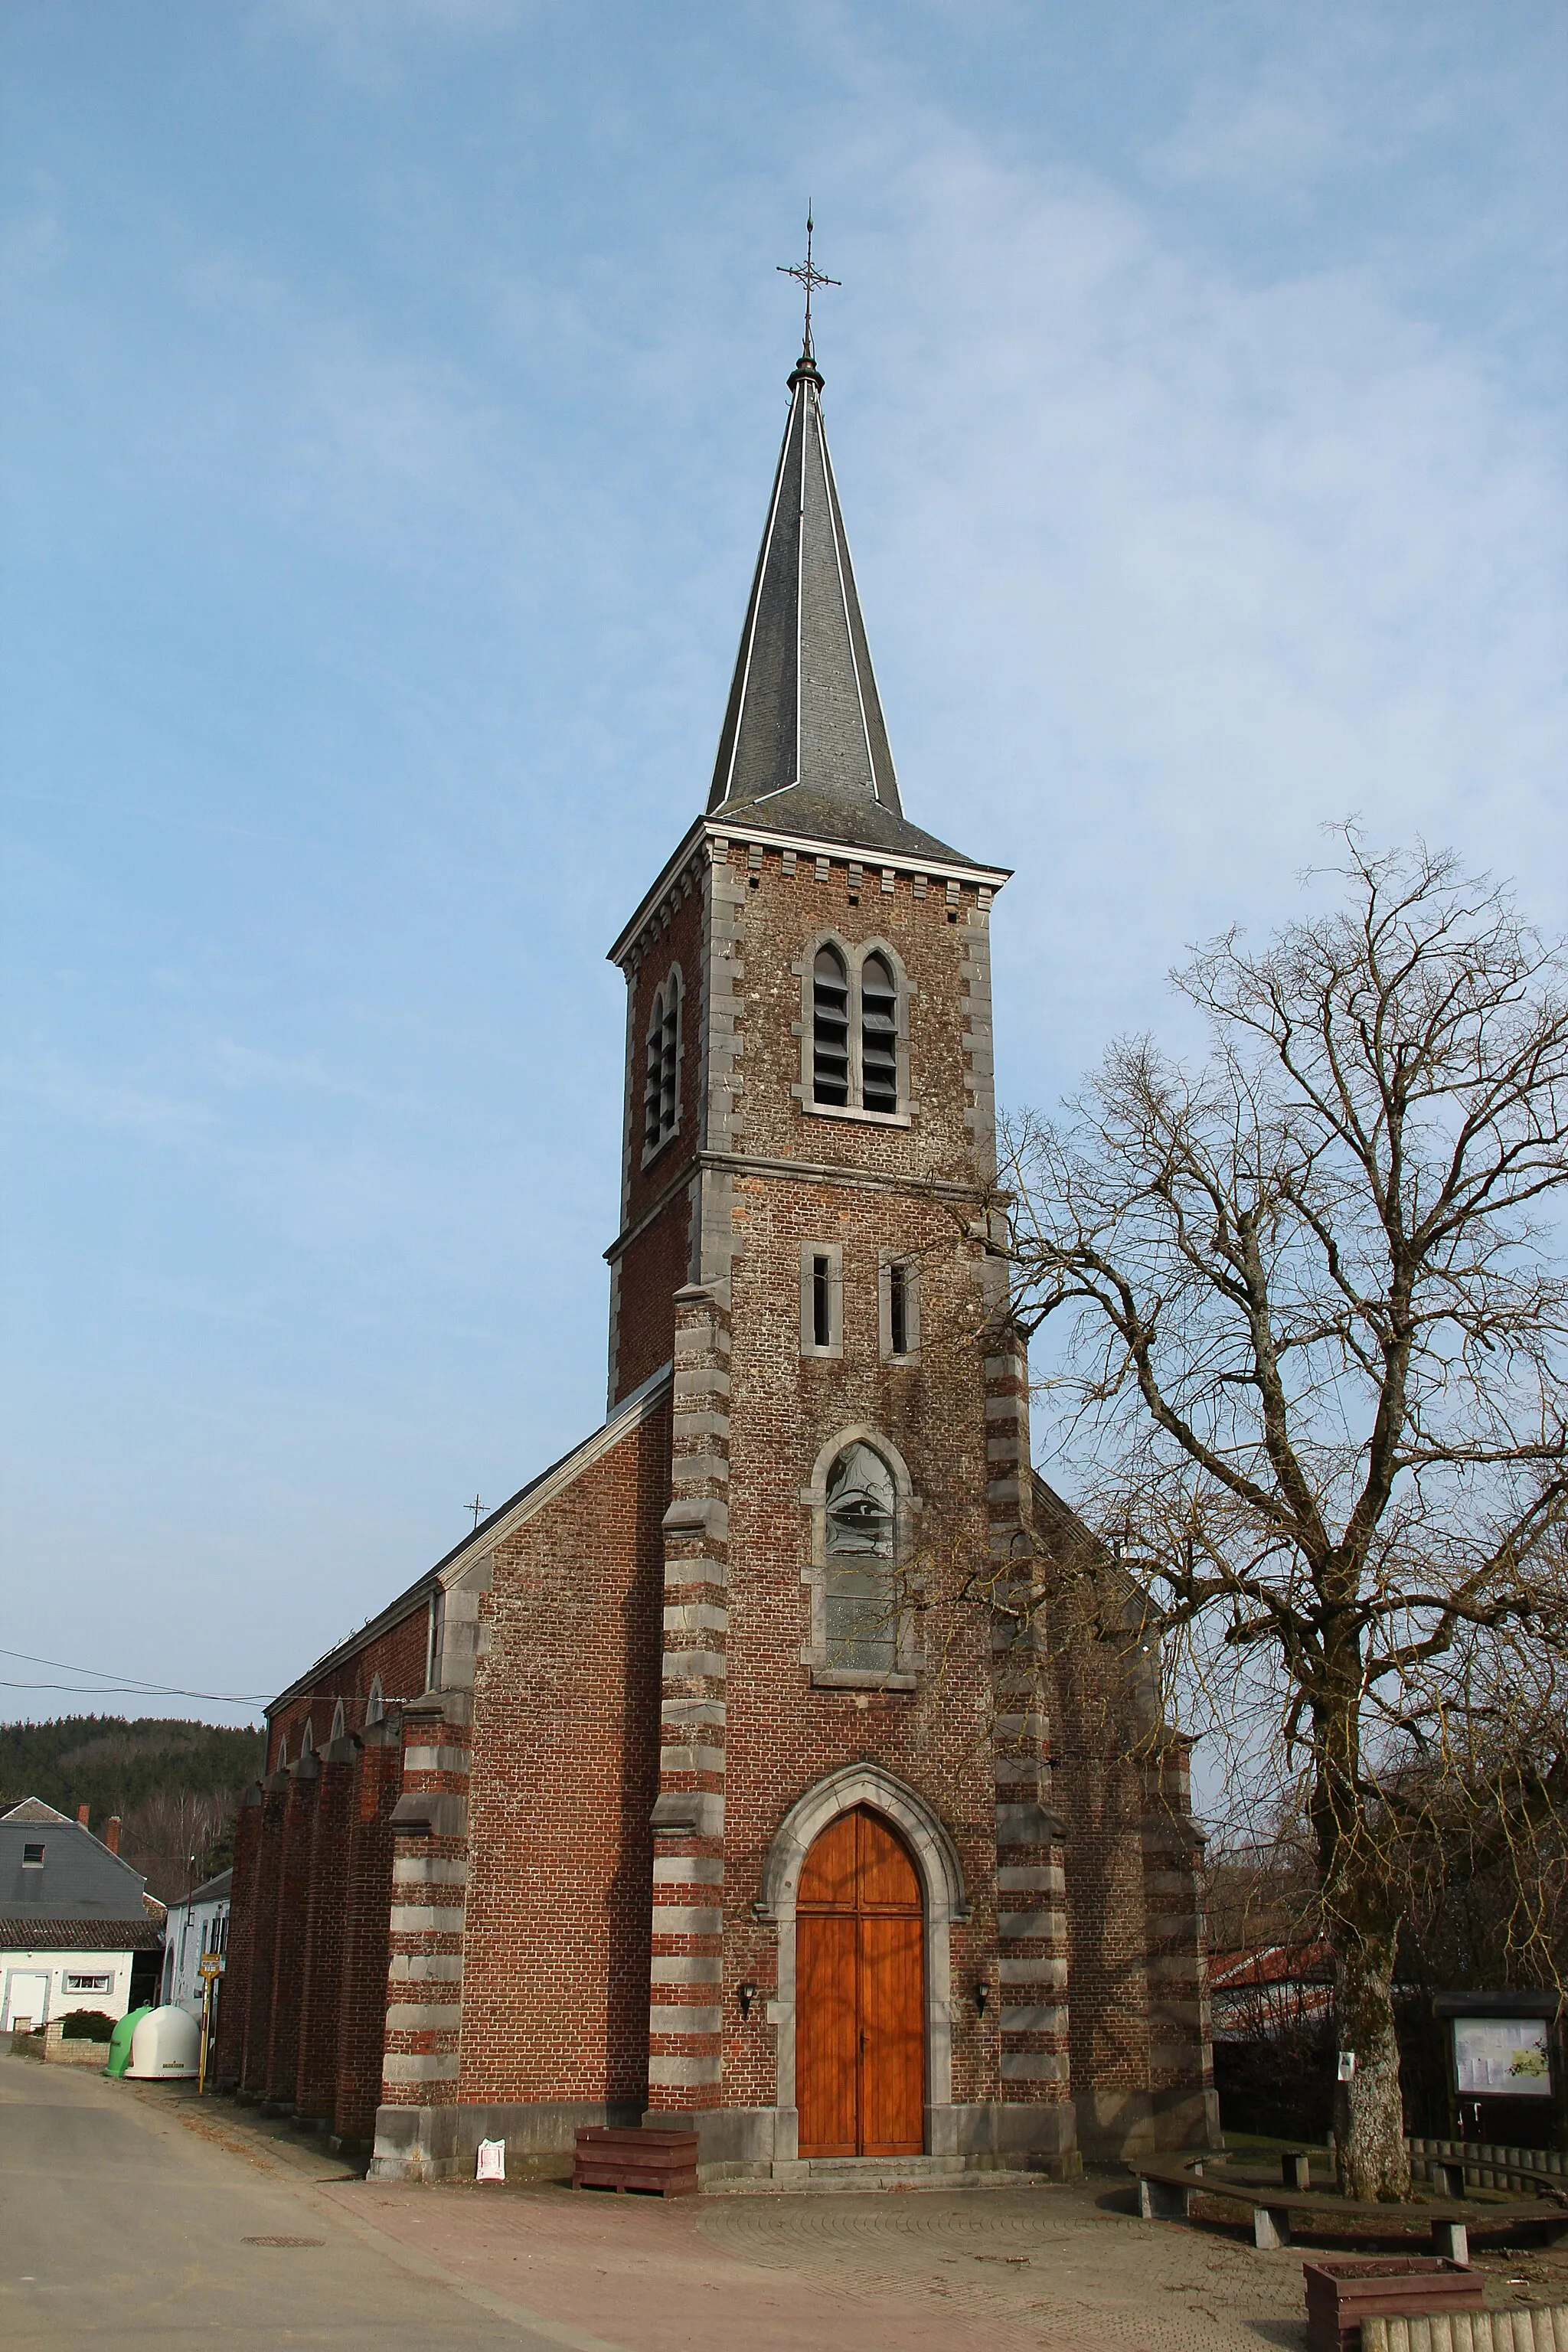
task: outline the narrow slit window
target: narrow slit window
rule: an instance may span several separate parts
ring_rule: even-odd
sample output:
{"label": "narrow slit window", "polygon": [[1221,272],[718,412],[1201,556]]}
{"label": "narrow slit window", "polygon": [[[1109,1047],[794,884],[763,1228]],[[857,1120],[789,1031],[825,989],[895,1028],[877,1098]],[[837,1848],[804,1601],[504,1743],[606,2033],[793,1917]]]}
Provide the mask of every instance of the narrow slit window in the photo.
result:
{"label": "narrow slit window", "polygon": [[878,952],[866,957],[860,974],[861,1044],[863,1107],[871,1111],[895,1113],[898,1108],[897,1027],[897,992],[892,972],[886,960]]}
{"label": "narrow slit window", "polygon": [[817,1348],[826,1349],[832,1345],[832,1263],[826,1254],[818,1254],[813,1256],[811,1276],[813,1339]]}
{"label": "narrow slit window", "polygon": [[645,1091],[645,1150],[655,1151],[675,1129],[679,1105],[679,976],[673,972],[664,986],[655,993],[647,1041]]}
{"label": "narrow slit window", "polygon": [[910,1291],[909,1268],[903,1262],[896,1261],[889,1268],[889,1337],[891,1354],[901,1356],[910,1353]]}
{"label": "narrow slit window", "polygon": [[442,1672],[445,1615],[445,1592],[438,1587],[431,1595],[428,1607],[426,1689],[441,1688],[440,1676]]}
{"label": "narrow slit window", "polygon": [[825,946],[818,950],[814,964],[813,1099],[832,1106],[847,1106],[849,1099],[848,975],[843,958],[832,948]]}

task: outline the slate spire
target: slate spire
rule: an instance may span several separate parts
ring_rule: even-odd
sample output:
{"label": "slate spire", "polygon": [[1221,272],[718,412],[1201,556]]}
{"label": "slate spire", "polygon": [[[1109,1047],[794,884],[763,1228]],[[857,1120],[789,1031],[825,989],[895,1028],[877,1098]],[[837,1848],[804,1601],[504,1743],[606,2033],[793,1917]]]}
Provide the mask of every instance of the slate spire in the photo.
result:
{"label": "slate spire", "polygon": [[806,350],[789,376],[791,405],[720,742],[708,809],[709,817],[740,813],[789,833],[877,848],[959,856],[904,820],[821,414],[822,373]]}
{"label": "slate spire", "polygon": [[850,811],[869,806],[900,815],[899,792],[871,664],[823,424],[820,371],[805,352],[789,378],[792,403],[718,753],[708,813],[797,792],[813,802],[826,800]]}

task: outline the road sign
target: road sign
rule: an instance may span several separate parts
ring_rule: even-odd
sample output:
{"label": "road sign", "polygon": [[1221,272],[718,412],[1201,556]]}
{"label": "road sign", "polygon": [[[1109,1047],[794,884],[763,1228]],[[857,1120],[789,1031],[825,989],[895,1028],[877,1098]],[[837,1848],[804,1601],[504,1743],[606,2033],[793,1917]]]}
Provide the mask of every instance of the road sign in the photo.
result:
{"label": "road sign", "polygon": [[215,1953],[207,1953],[203,1955],[199,1962],[198,1974],[204,1979],[216,1979],[224,1973],[224,1961],[221,1956]]}

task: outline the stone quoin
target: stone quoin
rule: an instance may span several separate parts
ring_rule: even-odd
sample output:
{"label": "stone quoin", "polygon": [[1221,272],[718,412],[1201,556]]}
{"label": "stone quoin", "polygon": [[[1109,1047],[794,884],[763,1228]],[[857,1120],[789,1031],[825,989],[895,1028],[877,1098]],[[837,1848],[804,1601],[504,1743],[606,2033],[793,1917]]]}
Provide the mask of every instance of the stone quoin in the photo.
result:
{"label": "stone quoin", "polygon": [[1116,1563],[1031,1467],[1027,1368],[996,1245],[989,925],[1008,871],[951,849],[903,816],[824,432],[821,376],[809,349],[800,361],[709,798],[610,951],[627,982],[621,1228],[611,1246],[608,1418],[270,1706],[267,1773],[240,1810],[218,2078],[374,2149],[377,2178],[471,2176],[481,2138],[566,2168],[579,2125],[695,2128],[704,2178],[797,2179],[805,2159],[916,2157],[1067,2172],[1079,2158],[1206,2145],[1214,2124],[1195,1831],[1182,1736],[1160,1723],[1137,1651],[1095,1635],[1082,1596],[1116,1594]]}

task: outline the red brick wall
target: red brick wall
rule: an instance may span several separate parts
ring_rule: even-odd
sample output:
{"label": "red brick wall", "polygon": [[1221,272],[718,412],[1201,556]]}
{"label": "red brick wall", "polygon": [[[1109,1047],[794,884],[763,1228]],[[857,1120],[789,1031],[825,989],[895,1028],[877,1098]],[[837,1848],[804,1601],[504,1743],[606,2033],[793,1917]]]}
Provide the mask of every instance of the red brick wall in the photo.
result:
{"label": "red brick wall", "polygon": [[630,1244],[620,1262],[614,1402],[626,1397],[671,1360],[674,1331],[674,1294],[688,1280],[690,1251],[689,1198],[683,1189],[647,1229]]}
{"label": "red brick wall", "polygon": [[667,1409],[641,1421],[496,1552],[492,1587],[481,1612],[482,1646],[475,1693],[460,2099],[550,2101],[640,2098],[646,2076],[652,1803],[655,1791],[662,1554],[658,1525],[668,1496],[669,1427]]}
{"label": "red brick wall", "polygon": [[373,1682],[379,1673],[385,1706],[419,1696],[425,1687],[428,1621],[428,1597],[422,1591],[403,1618],[334,1664],[306,1689],[291,1698],[268,1716],[267,1770],[275,1770],[279,1751],[286,1745],[289,1761],[299,1760],[306,1721],[310,1721],[316,1748],[325,1747],[330,1737],[337,1699],[342,1698],[347,1733],[363,1732],[366,1720],[366,1707]]}

